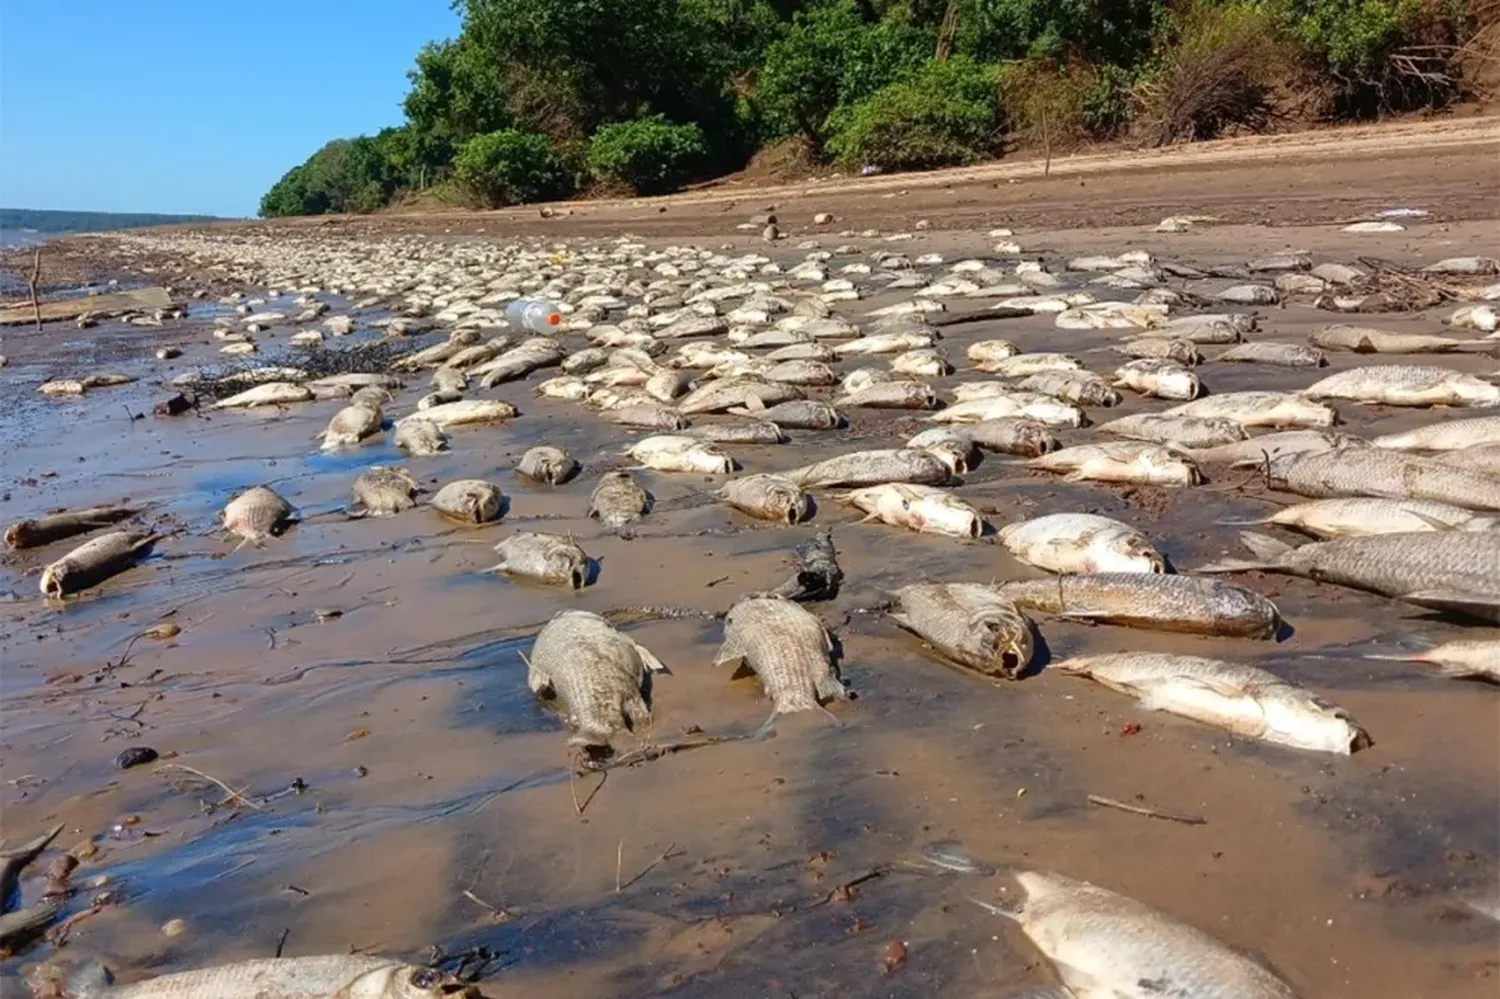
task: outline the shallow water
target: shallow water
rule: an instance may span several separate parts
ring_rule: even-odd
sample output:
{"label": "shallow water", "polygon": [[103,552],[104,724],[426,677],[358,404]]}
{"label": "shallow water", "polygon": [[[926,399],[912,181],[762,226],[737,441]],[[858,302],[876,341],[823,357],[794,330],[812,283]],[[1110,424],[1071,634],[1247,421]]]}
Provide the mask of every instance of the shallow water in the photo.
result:
{"label": "shallow water", "polygon": [[[711,501],[721,478],[640,472],[657,505],[627,540],[583,517],[594,482],[635,436],[574,405],[531,397],[531,380],[477,394],[514,402],[524,416],[503,426],[454,428],[450,454],[406,459],[385,443],[323,456],[312,439],[342,403],[136,421],[175,373],[220,358],[206,330],[193,323],[163,330],[105,327],[6,342],[12,366],[1,373],[6,521],[61,507],[128,499],[181,528],[147,563],[60,609],[38,599],[35,572],[68,545],[6,556],[0,574],[9,598],[0,632],[0,813],[7,838],[65,821],[64,847],[93,837],[101,851],[74,880],[105,875],[126,899],[76,927],[59,958],[104,957],[126,979],[285,949],[289,955],[367,948],[421,959],[427,945],[498,950],[502,968],[485,983],[490,996],[805,995],[1024,996],[1053,982],[1045,963],[1008,922],[969,901],[1007,902],[1006,867],[1052,868],[1136,897],[1269,962],[1305,997],[1489,997],[1495,991],[1497,927],[1456,904],[1495,885],[1500,848],[1500,725],[1495,690],[1359,657],[1359,649],[1481,632],[1402,604],[1283,576],[1234,577],[1275,599],[1293,629],[1282,642],[1196,638],[1039,619],[1039,665],[1085,651],[1178,650],[1251,662],[1308,685],[1350,711],[1374,736],[1374,747],[1342,759],[1240,741],[1187,720],[1138,712],[1126,697],[1043,669],[1020,683],[994,683],[944,664],[869,609],[891,588],[920,578],[985,581],[1036,576],[990,540],[959,542],[868,523],[826,491],[813,523],[790,528],[752,521]],[[728,741],[570,783],[560,722],[526,692],[520,652],[556,610],[673,606],[720,613],[740,595],[780,584],[793,546],[831,523],[847,581],[838,601],[813,607],[840,636],[853,701],[834,707],[842,725],[789,717],[771,740],[747,742],[769,710],[756,682],[711,665],[721,632],[713,620],[650,620],[627,627],[672,670],[653,685],[654,734],[667,742],[696,727]],[[991,455],[957,488],[996,524],[1063,509],[1102,512],[1139,526],[1181,570],[1236,552],[1235,530],[1215,522],[1252,516],[1282,501],[1239,472],[1187,491],[1067,484]],[[1035,235],[1026,244],[1066,255],[1137,247],[1202,265],[1299,245],[1340,262],[1366,252],[1403,259],[1496,251],[1492,234],[1436,227],[1356,242],[1336,231],[1239,229],[1161,237],[1133,230]],[[393,518],[347,521],[336,515],[359,468],[400,460],[430,492],[457,476],[493,479],[511,500],[503,524],[464,530],[421,508]],[[571,533],[599,564],[597,583],[576,594],[485,575],[494,542],[516,528]],[[894,445],[924,427],[915,414],[860,411],[847,432],[796,433],[788,446],[725,446],[749,472],[787,469],[839,451]],[[270,482],[309,518],[266,547],[238,550],[213,534],[215,514],[232,493]],[[973,340],[1004,336],[1027,350],[1066,349],[1108,373],[1114,334],[1060,331],[1043,317],[952,327],[943,347],[957,365]],[[1299,388],[1343,366],[1408,359],[1334,355],[1327,371],[1207,363],[1198,371],[1212,391]],[[144,744],[249,794],[259,808],[216,807],[224,792],[145,767],[119,773],[114,755]],[[570,448],[585,471],[562,487],[535,486],[510,471],[524,449],[543,440]],[[82,366],[150,375],[76,400],[43,399],[33,386]],[[1296,341],[1339,317],[1295,305],[1263,311],[1259,338]],[[1350,432],[1373,436],[1437,419],[1434,413],[1341,405]],[[937,872],[919,860],[923,845],[949,839],[1001,870],[992,877]],[[1205,826],[1180,825],[1090,806],[1089,793],[1203,815]],[[903,251],[983,255],[983,238],[950,233],[900,245]],[[1356,320],[1395,330],[1439,332],[1436,312]],[[130,637],[168,615],[184,631],[167,644]],[[1420,361],[1489,373],[1494,358],[1462,355]],[[891,940],[905,941],[909,959],[891,975],[879,963]],[[1170,404],[1131,397],[1095,421]],[[389,410],[399,417],[427,387],[419,375]],[[151,349],[181,343],[183,359],[157,363]],[[855,315],[899,299],[888,292],[856,304]],[[157,927],[176,917],[189,929],[169,939]],[[1097,438],[1087,429],[1062,434],[1068,444]],[[5,966],[49,958],[46,945]]]}

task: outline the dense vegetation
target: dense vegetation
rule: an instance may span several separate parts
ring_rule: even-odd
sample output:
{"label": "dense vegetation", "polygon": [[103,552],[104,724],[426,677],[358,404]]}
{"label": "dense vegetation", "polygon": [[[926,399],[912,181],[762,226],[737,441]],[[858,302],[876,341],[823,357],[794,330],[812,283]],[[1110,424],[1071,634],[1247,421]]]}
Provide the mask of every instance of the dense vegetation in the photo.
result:
{"label": "dense vegetation", "polygon": [[121,229],[215,220],[215,216],[142,213],[121,213],[0,208],[0,230],[26,230],[50,234],[100,232]]}
{"label": "dense vegetation", "polygon": [[464,18],[459,38],[427,45],[417,54],[402,124],[371,136],[332,141],[284,176],[261,201],[263,216],[374,211],[400,198],[499,206],[600,189],[655,194],[744,167],[759,150],[776,150],[776,159],[846,169],[925,169],[991,158],[1018,144],[1045,143],[1049,148],[1117,138],[1158,145],[1275,127],[1283,121],[1372,117],[1385,112],[1446,105],[1462,93],[1462,46],[1495,14],[1496,0],[454,0]]}

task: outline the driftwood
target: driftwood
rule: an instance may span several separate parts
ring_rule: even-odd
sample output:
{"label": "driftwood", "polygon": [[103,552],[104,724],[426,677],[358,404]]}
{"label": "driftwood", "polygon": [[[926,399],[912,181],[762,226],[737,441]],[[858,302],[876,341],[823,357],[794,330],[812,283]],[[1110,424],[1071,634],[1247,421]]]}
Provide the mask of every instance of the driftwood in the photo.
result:
{"label": "driftwood", "polygon": [[[94,296],[85,296],[42,303],[35,300],[35,287],[33,283],[33,299],[23,304],[15,304],[0,310],[0,326],[76,319],[85,313],[107,315],[169,308],[174,302],[166,288],[154,287]],[[33,282],[37,268],[33,268]]]}

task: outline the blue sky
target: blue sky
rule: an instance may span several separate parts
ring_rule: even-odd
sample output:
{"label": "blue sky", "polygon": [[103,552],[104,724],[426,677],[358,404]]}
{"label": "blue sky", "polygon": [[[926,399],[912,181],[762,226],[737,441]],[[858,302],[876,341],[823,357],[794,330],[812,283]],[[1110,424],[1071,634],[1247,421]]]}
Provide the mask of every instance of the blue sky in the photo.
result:
{"label": "blue sky", "polygon": [[460,20],[445,0],[0,0],[0,206],[34,208],[254,215],[261,195],[285,172],[332,138],[367,133],[401,122],[400,104],[416,52],[426,41],[456,36]]}

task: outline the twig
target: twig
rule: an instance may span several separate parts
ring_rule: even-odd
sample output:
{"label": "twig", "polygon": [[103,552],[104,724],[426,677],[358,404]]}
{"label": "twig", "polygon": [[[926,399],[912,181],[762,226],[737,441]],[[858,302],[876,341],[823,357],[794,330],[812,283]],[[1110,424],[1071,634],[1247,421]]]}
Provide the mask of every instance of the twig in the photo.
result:
{"label": "twig", "polygon": [[279,960],[282,956],[284,946],[289,936],[290,930],[290,926],[283,929],[275,949],[274,957]]}
{"label": "twig", "polygon": [[43,327],[38,292],[38,284],[40,273],[40,261],[41,247],[37,246],[34,251],[33,267],[28,282],[34,318],[35,331],[40,333]]}
{"label": "twig", "polygon": [[672,843],[654,860],[633,877],[622,884],[619,882],[617,870],[617,894],[643,878],[658,866],[668,860],[681,855],[681,852],[673,853],[676,843]]}
{"label": "twig", "polygon": [[615,894],[622,892],[621,874],[623,855],[623,840],[620,840],[617,845],[617,860],[615,882]]}
{"label": "twig", "polygon": [[222,781],[193,767],[182,764],[168,763],[155,768],[158,773],[165,769],[180,770],[216,785],[226,792],[227,796],[224,802],[235,802],[257,810],[264,810],[263,806],[259,805],[248,798],[241,792],[235,790]]}
{"label": "twig", "polygon": [[633,766],[659,759],[680,752],[719,744],[728,741],[735,741],[731,738],[707,737],[700,740],[679,742],[656,745],[647,745],[620,755],[614,758],[597,762],[586,762],[582,765],[589,772],[604,773],[616,768]]}
{"label": "twig", "polygon": [[1112,808],[1130,813],[1192,825],[1206,825],[1206,819],[1201,816],[1156,809],[1132,804],[1100,795],[1091,794],[1086,797],[1091,804]]}
{"label": "twig", "polygon": [[509,921],[512,917],[511,913],[506,909],[494,905],[480,898],[467,888],[461,895],[490,912],[496,921]]}

